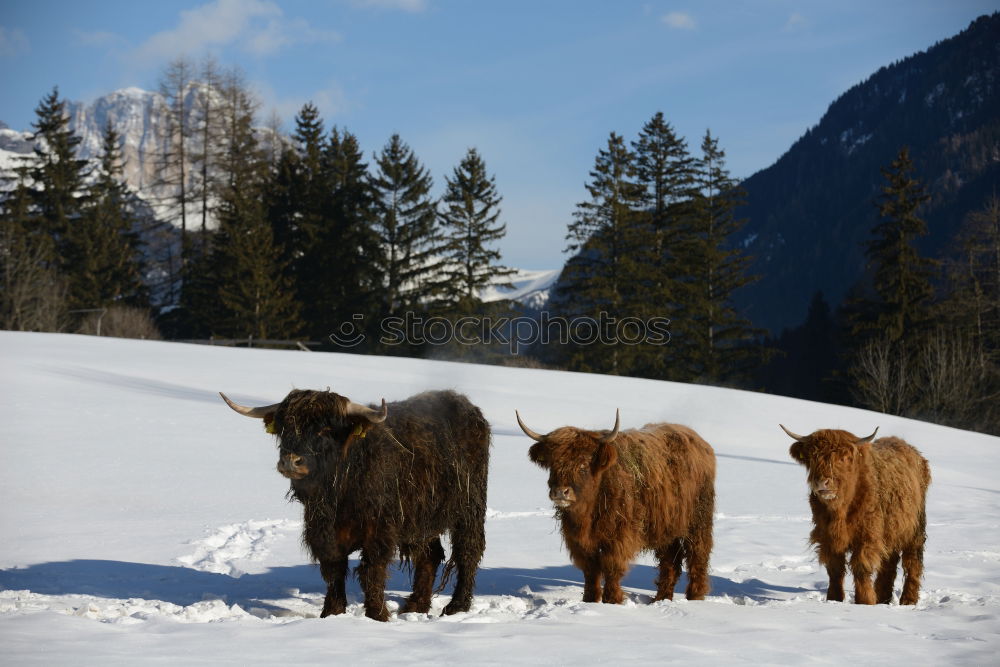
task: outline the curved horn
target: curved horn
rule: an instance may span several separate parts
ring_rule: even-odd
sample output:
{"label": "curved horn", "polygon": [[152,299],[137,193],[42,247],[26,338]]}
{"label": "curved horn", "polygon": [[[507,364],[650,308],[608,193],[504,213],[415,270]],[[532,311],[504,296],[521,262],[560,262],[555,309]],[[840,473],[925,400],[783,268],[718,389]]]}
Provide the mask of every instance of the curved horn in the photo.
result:
{"label": "curved horn", "polygon": [[782,430],[793,439],[800,442],[804,440],[806,436],[799,435],[795,433],[790,431],[781,424],[779,424]]}
{"label": "curved horn", "polygon": [[517,419],[518,424],[524,433],[530,438],[538,442],[542,441],[544,437],[531,429],[524,424],[517,410],[515,410],[515,414]]}
{"label": "curved horn", "polygon": [[868,436],[855,440],[855,444],[862,444],[870,441],[874,438],[878,431],[878,426],[869,436]]}
{"label": "curved horn", "polygon": [[353,402],[349,402],[346,412],[347,416],[359,416],[364,418],[373,424],[384,422],[387,417],[388,410],[384,397],[381,402],[381,410],[377,411],[373,409]]}
{"label": "curved horn", "polygon": [[254,407],[244,406],[231,401],[224,393],[220,392],[218,393],[230,408],[242,415],[254,418],[263,418],[267,415],[276,411],[280,404],[278,403],[266,406]]}
{"label": "curved horn", "polygon": [[601,438],[601,441],[608,443],[612,442],[618,434],[620,425],[620,409],[616,409],[616,420],[613,428],[611,432],[607,435]]}

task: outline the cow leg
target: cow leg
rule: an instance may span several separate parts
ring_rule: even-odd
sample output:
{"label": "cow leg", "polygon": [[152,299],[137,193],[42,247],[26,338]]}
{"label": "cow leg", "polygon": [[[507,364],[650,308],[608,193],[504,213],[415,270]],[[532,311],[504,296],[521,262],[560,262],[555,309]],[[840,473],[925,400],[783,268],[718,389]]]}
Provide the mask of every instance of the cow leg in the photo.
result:
{"label": "cow leg", "polygon": [[668,547],[660,549],[655,552],[659,565],[659,575],[656,581],[657,592],[653,602],[665,599],[672,600],[675,586],[681,572],[682,546],[681,539],[676,539]]}
{"label": "cow leg", "polygon": [[438,567],[444,558],[444,552],[439,538],[435,537],[431,541],[417,549],[413,555],[413,578],[412,593],[401,610],[401,613],[415,612],[420,613],[429,613],[433,591],[433,586]]}
{"label": "cow leg", "polygon": [[348,559],[346,555],[332,559],[320,561],[320,571],[327,584],[327,592],[320,618],[340,614],[346,612],[346,595],[345,582],[348,566]]}
{"label": "cow leg", "polygon": [[827,600],[841,602],[845,600],[844,582],[846,571],[846,554],[827,552],[821,548],[819,555],[821,563],[825,565],[828,573],[829,581]]}
{"label": "cow leg", "polygon": [[615,556],[602,553],[600,557],[601,567],[601,571],[604,581],[603,595],[601,600],[603,603],[616,604],[622,603],[624,599],[624,593],[619,583],[623,577],[627,569],[626,564],[621,562],[621,560]]}
{"label": "cow leg", "polygon": [[480,514],[472,519],[470,524],[466,524],[451,532],[452,544],[451,558],[457,571],[457,579],[452,598],[443,611],[444,616],[470,610],[474,590],[477,570],[485,549],[485,504]]}
{"label": "cow leg", "polygon": [[381,544],[363,547],[361,557],[361,562],[357,569],[357,574],[364,596],[365,616],[378,621],[387,621],[390,616],[384,600],[384,593],[387,576],[387,569],[390,563],[394,549]]}
{"label": "cow leg", "polygon": [[881,604],[889,604],[892,599],[893,590],[900,556],[898,552],[894,552],[883,560],[876,578],[875,585],[876,603]]}
{"label": "cow leg", "polygon": [[920,583],[923,572],[923,558],[926,539],[926,520],[925,513],[921,511],[919,519],[919,526],[915,539],[903,549],[902,558],[904,581],[900,601],[900,605],[912,605],[918,603]]}
{"label": "cow leg", "polygon": [[698,499],[693,520],[688,537],[684,541],[684,547],[689,580],[685,597],[690,600],[702,600],[710,590],[709,561],[713,543],[714,487],[710,482],[704,488]]}
{"label": "cow leg", "polygon": [[903,587],[900,600],[900,605],[912,605],[918,603],[920,584],[923,572],[924,540],[922,536],[918,544],[904,549],[902,553],[902,560],[904,576]]}
{"label": "cow leg", "polygon": [[880,561],[862,548],[853,552],[850,562],[850,566],[855,586],[855,604],[873,605],[876,601],[875,591],[872,582],[872,578],[875,566]]}
{"label": "cow leg", "polygon": [[573,558],[575,564],[582,570],[584,577],[584,587],[583,602],[600,602],[602,593],[602,578],[600,561],[596,554],[578,558]]}

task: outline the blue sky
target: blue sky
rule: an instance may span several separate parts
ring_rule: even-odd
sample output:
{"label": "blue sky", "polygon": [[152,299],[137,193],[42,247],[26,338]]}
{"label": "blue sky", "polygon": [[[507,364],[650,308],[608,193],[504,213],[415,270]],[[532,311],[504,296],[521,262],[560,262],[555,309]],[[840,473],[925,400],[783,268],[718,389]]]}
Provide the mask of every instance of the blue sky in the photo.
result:
{"label": "blue sky", "polygon": [[268,111],[277,111],[289,129],[301,104],[311,100],[319,107],[328,128],[335,124],[356,133],[369,158],[397,131],[431,170],[438,190],[469,147],[478,147],[504,198],[502,217],[509,231],[501,246],[506,264],[524,268],[558,268],[564,260],[565,232],[597,152],[613,130],[631,139],[658,109],[695,150],[708,127],[720,140],[733,175],[744,177],[770,165],[819,118],[837,96],[878,69],[961,31],[977,16],[1000,9],[998,0],[881,0],[646,1],[315,0],[311,1],[225,0],[180,2],[0,0],[0,119],[16,129],[29,129],[36,103],[56,84],[65,98],[86,101],[126,85],[154,89],[165,64],[181,54],[197,59],[209,52],[224,65],[241,67]]}

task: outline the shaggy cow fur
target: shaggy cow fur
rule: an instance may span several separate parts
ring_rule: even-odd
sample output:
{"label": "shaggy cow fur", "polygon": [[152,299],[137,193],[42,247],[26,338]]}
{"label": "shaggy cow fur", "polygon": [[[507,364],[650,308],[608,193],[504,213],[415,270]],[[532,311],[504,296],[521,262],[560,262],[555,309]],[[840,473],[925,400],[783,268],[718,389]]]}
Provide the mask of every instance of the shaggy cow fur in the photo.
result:
{"label": "shaggy cow fur", "polygon": [[[931,478],[928,463],[915,448],[898,438],[886,437],[871,442],[841,430],[819,430],[796,441],[790,448],[791,458],[807,467],[813,524],[810,539],[829,575],[828,600],[843,601],[847,551],[851,552],[850,567],[855,583],[855,602],[859,604],[887,603],[891,602],[898,563],[901,558],[905,577],[899,604],[908,605],[917,603],[923,568],[923,554],[926,535],[925,498]],[[873,588],[872,575],[878,573]]]}
{"label": "shaggy cow fur", "polygon": [[709,590],[708,564],[713,542],[715,456],[711,446],[689,427],[667,424],[649,424],[641,429],[622,431],[610,442],[601,442],[610,432],[564,427],[547,434],[529,449],[530,460],[549,470],[550,497],[556,505],[561,531],[573,563],[584,572],[584,602],[621,603],[625,597],[619,583],[637,554],[644,550],[654,552],[660,564],[655,600],[672,599],[683,557],[690,577],[686,592],[687,599],[703,599]]}
{"label": "shaggy cow fur", "polygon": [[445,557],[439,536],[449,531],[453,550],[442,575],[442,588],[453,570],[457,570],[456,585],[445,615],[470,609],[477,568],[484,552],[487,475],[491,431],[481,411],[462,395],[449,391],[426,392],[387,406],[387,420],[374,424],[365,418],[346,414],[349,399],[329,391],[293,390],[264,421],[278,437],[280,450],[279,471],[292,480],[290,494],[304,505],[304,539],[328,586],[322,617],[346,611],[345,579],[349,554],[360,549],[362,561],[355,571],[364,594],[366,616],[383,622],[390,617],[383,598],[388,566],[396,553],[412,568],[413,590],[400,612],[429,612],[437,568]]}

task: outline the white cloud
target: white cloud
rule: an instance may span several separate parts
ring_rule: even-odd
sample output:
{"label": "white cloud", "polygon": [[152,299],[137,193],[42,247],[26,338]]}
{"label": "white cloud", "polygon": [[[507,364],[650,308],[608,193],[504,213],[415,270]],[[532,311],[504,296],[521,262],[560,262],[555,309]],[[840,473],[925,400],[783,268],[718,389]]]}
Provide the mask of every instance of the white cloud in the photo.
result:
{"label": "white cloud", "polygon": [[793,12],[789,17],[785,23],[784,30],[790,32],[796,31],[804,28],[809,25],[809,21],[804,16],[797,12]]}
{"label": "white cloud", "polygon": [[426,0],[352,0],[352,4],[358,7],[397,10],[413,13],[424,12],[427,8],[427,4]]}
{"label": "white cloud", "polygon": [[306,102],[312,102],[318,109],[327,129],[342,122],[338,117],[357,108],[357,104],[352,102],[340,84],[334,81],[329,82],[325,87],[314,91],[307,97],[292,97],[280,98],[272,86],[266,82],[256,81],[253,87],[260,95],[266,113],[262,114],[262,118],[266,118],[272,111],[280,117],[286,129],[294,126],[294,119]]}
{"label": "white cloud", "polygon": [[234,45],[252,54],[267,55],[293,43],[309,43],[338,40],[339,36],[333,32],[313,29],[302,19],[287,19],[279,6],[266,0],[215,0],[194,9],[182,11],[177,26],[152,36],[136,50],[135,57],[147,64],[159,63],[181,55],[198,54],[208,49]]}
{"label": "white cloud", "polygon": [[689,14],[685,12],[670,12],[661,18],[662,22],[668,26],[675,29],[694,30],[696,27],[695,19]]}
{"label": "white cloud", "polygon": [[0,57],[14,57],[21,54],[26,53],[30,50],[28,39],[20,29],[0,26]]}

